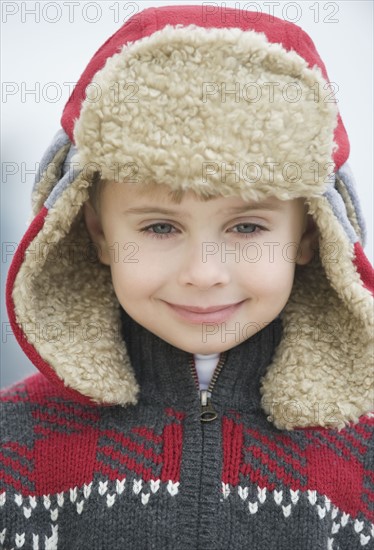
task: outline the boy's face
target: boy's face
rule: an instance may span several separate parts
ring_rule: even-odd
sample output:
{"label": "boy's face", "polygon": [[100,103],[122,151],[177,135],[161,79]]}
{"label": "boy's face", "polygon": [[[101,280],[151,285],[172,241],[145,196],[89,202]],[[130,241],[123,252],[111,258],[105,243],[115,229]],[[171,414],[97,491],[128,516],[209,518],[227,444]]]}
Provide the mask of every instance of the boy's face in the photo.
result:
{"label": "boy's face", "polygon": [[249,203],[237,197],[217,197],[204,202],[191,192],[186,193],[178,205],[169,197],[170,189],[163,186],[154,194],[127,183],[107,182],[101,192],[99,216],[88,202],[84,209],[87,228],[99,251],[100,260],[110,267],[115,291],[121,305],[135,321],[170,344],[187,352],[206,354],[226,351],[252,336],[277,317],[287,302],[292,288],[296,263],[305,264],[312,258],[315,236],[315,229],[305,213],[304,201],[300,199],[285,202],[271,197],[263,203]]}

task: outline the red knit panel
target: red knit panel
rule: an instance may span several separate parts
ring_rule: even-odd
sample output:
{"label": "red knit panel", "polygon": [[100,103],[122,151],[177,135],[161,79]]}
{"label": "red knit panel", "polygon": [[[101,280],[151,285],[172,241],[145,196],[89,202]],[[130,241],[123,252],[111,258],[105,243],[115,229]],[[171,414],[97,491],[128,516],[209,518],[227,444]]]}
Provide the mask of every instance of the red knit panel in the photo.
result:
{"label": "red knit panel", "polygon": [[335,506],[354,517],[356,517],[358,512],[362,509],[361,499],[363,487],[363,466],[353,455],[349,458],[342,457],[326,446],[322,448],[315,445],[310,445],[306,452],[308,464],[308,489],[316,490],[321,494],[326,494]]}
{"label": "red knit panel", "polygon": [[374,513],[370,503],[374,503],[374,476],[368,469],[369,442],[372,436],[373,418],[365,416],[360,419],[359,423],[350,425],[340,431],[321,428],[308,428],[275,434],[271,431],[258,430],[243,426],[243,446],[239,470],[240,478],[227,475],[231,468],[236,470],[238,450],[230,453],[231,434],[235,433],[236,420],[224,419],[224,441],[228,448],[224,453],[224,465],[222,475],[222,481],[236,486],[245,483],[245,476],[253,484],[273,490],[283,487],[300,491],[314,490],[321,495],[326,495],[336,507],[355,518],[360,510],[364,510],[368,517],[374,522]]}
{"label": "red knit panel", "polygon": [[49,395],[39,402],[33,413],[35,423],[34,430],[35,434],[34,457],[35,472],[34,479],[36,494],[46,494],[60,492],[92,481],[94,471],[97,443],[99,432],[95,427],[98,423],[100,418],[98,409],[85,409],[75,403],[58,402]]}
{"label": "red knit panel", "polygon": [[97,431],[86,428],[85,432],[66,434],[49,432],[43,438],[36,441],[35,446],[35,486],[37,494],[47,494],[61,492],[91,482],[93,478],[95,461],[95,454],[98,435]]}
{"label": "red knit panel", "polygon": [[133,472],[145,482],[159,478],[164,482],[172,481],[179,482],[183,444],[183,428],[182,421],[186,415],[169,408],[166,409],[165,426],[161,426],[162,434],[147,426],[135,426],[124,432],[120,432],[114,429],[110,430],[100,430],[95,471],[107,476],[112,480],[125,478],[128,472]]}
{"label": "red knit panel", "polygon": [[163,457],[164,461],[160,478],[162,482],[167,482],[170,480],[174,483],[180,481],[180,473],[183,444],[183,428],[181,423],[173,423],[166,425],[163,431],[163,438],[164,442],[163,449]]}
{"label": "red knit panel", "polygon": [[[307,61],[309,67],[319,66],[325,79],[328,80],[326,69],[315,48],[314,44],[310,38],[304,31],[294,24],[269,15],[270,14],[238,10],[230,8],[220,8],[216,6],[168,6],[159,8],[149,8],[131,18],[114,34],[104,43],[94,55],[80,78],[64,109],[61,121],[62,126],[73,142],[74,121],[79,118],[81,105],[85,98],[85,91],[97,71],[103,67],[107,59],[120,51],[123,45],[140,39],[164,28],[167,24],[174,25],[180,24],[184,26],[193,24],[205,28],[216,28],[237,27],[243,30],[251,30],[264,33],[270,42],[282,44],[286,50],[294,50]],[[339,114],[335,135],[335,140],[339,146],[333,157],[337,169],[345,162],[349,155],[349,143],[347,134]]]}
{"label": "red knit panel", "polygon": [[356,267],[358,272],[365,287],[374,295],[374,270],[366,256],[364,252],[360,243],[356,242],[354,246],[354,252],[355,256],[353,262]]}
{"label": "red knit panel", "polygon": [[[61,491],[81,483],[83,479],[92,479],[92,465],[95,455],[96,439],[97,435],[92,427],[97,424],[99,417],[98,409],[93,407],[83,407],[75,402],[60,401],[65,398],[55,385],[49,382],[45,377],[38,373],[2,392],[1,400],[5,403],[14,403],[16,407],[14,415],[15,428],[24,435],[27,445],[16,440],[8,441],[4,433],[0,462],[6,473],[0,471],[0,485],[11,486],[25,495],[34,495],[47,494]],[[13,423],[13,417],[8,422]],[[81,474],[82,463],[84,467]]]}
{"label": "red knit panel", "polygon": [[227,483],[235,486],[239,484],[239,473],[241,464],[243,460],[242,456],[243,448],[243,431],[242,424],[239,424],[228,418],[224,417],[222,421],[222,434],[223,456],[223,462],[222,481],[227,484]]}

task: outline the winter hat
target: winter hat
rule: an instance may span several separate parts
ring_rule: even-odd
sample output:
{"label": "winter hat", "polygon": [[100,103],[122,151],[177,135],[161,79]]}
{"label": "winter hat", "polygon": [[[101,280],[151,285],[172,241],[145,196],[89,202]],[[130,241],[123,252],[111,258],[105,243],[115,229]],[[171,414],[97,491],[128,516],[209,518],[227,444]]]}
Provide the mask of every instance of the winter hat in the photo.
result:
{"label": "winter hat", "polygon": [[7,306],[14,333],[29,359],[68,396],[84,403],[135,404],[139,390],[120,330],[120,307],[113,290],[109,268],[99,263],[85,228],[82,212],[95,173],[110,179],[130,177],[129,168],[136,167],[137,181],[167,184],[172,190],[191,189],[204,196],[237,195],[247,200],[260,200],[269,194],[283,200],[304,197],[319,231],[319,252],[310,264],[297,268],[292,293],[282,315],[283,335],[261,384],[263,409],[278,428],[317,426],[342,426],[373,409],[372,343],[373,327],[372,300],[373,279],[371,267],[363,252],[364,224],[348,163],[349,141],[335,102],[328,99],[328,75],[311,39],[299,26],[268,15],[227,8],[204,11],[203,6],[171,6],[145,10],[129,19],[93,56],[71,95],[62,115],[62,127],[43,157],[33,193],[34,218],[14,257],[7,283]]}

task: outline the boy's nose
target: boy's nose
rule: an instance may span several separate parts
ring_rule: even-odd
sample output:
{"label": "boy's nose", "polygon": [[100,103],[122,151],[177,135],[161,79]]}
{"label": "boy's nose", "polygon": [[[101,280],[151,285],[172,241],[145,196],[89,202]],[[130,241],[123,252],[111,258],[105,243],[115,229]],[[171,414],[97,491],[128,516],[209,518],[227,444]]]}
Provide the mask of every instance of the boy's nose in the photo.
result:
{"label": "boy's nose", "polygon": [[207,254],[204,246],[206,243],[201,242],[199,246],[193,246],[185,256],[183,263],[179,271],[179,282],[183,285],[193,285],[200,288],[208,288],[217,284],[224,285],[228,284],[231,279],[230,271],[228,262],[222,261],[221,253],[219,245],[213,248],[215,251]]}

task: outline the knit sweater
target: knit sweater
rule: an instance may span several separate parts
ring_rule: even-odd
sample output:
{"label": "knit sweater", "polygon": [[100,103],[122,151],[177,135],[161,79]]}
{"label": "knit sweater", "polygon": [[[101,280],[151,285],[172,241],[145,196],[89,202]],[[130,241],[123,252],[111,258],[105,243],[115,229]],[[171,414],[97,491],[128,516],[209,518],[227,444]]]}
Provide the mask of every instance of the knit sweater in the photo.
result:
{"label": "knit sweater", "polygon": [[67,400],[41,375],[34,376],[3,393],[4,419],[0,459],[3,467],[0,495],[1,527],[0,533],[2,549],[63,550],[172,550],[203,549],[300,550],[373,548],[374,481],[371,469],[374,419],[371,415],[363,416],[358,423],[342,430],[313,428],[279,431],[266,417],[260,406],[259,383],[281,334],[281,324],[278,319],[249,340],[221,355],[221,370],[212,390],[211,405],[217,415],[214,420],[202,422],[201,408],[191,356],[160,339],[124,315],[129,354],[142,391],[137,406],[84,406],[72,400]]}

